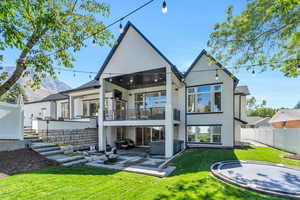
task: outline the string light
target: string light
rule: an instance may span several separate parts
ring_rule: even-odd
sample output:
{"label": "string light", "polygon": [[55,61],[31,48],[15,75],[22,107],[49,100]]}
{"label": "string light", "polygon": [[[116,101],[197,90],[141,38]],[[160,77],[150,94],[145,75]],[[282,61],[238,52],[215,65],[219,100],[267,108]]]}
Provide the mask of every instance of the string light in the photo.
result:
{"label": "string light", "polygon": [[252,72],[252,76],[255,76],[255,69],[253,69]]}
{"label": "string light", "polygon": [[216,70],[216,72],[215,79],[218,80],[219,80],[218,70]]}
{"label": "string light", "polygon": [[164,0],[163,0],[162,7],[162,11],[164,14],[167,13],[168,10],[166,1]]}
{"label": "string light", "polygon": [[133,77],[130,78],[130,83],[133,83]]}
{"label": "string light", "polygon": [[123,27],[122,23],[123,17],[120,21],[119,28],[120,33],[122,34],[124,30]]}

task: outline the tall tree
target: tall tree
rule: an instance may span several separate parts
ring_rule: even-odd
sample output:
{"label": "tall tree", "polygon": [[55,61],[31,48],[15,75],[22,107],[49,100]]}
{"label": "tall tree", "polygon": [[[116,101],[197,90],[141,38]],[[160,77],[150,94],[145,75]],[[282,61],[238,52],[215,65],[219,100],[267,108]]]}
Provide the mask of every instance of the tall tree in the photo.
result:
{"label": "tall tree", "polygon": [[265,71],[269,66],[272,70],[279,69],[288,77],[297,77],[300,72],[300,33],[299,29],[300,23],[300,0],[247,0],[246,8],[238,15],[233,14],[234,9],[231,5],[227,10],[227,18],[225,22],[215,24],[214,30],[211,34],[208,43],[211,53],[224,64],[230,63],[237,69],[242,66],[246,66],[249,71],[252,67],[259,68],[260,71]]}
{"label": "tall tree", "polygon": [[254,97],[252,97],[246,100],[248,101],[246,102],[247,106],[247,115],[250,116],[270,117],[272,117],[278,110],[279,109],[270,108],[266,107],[267,103],[267,101],[263,99],[261,104],[258,104],[256,98]]}
{"label": "tall tree", "polygon": [[24,76],[28,75],[26,69],[31,68],[30,71],[35,72],[30,86],[38,88],[42,78],[48,75],[55,76],[54,64],[57,64],[66,67],[71,68],[75,59],[74,55],[78,51],[87,46],[87,39],[91,39],[96,44],[101,46],[112,44],[113,35],[107,30],[103,30],[105,26],[101,18],[109,16],[110,12],[109,6],[104,3],[100,3],[96,0],[8,0],[0,2],[0,65],[4,58],[2,52],[8,49],[15,49],[19,51],[20,55],[16,62],[16,69],[10,77],[6,72],[0,74],[0,97],[11,88],[22,75]]}
{"label": "tall tree", "polygon": [[294,108],[296,109],[300,109],[300,100],[295,106]]}

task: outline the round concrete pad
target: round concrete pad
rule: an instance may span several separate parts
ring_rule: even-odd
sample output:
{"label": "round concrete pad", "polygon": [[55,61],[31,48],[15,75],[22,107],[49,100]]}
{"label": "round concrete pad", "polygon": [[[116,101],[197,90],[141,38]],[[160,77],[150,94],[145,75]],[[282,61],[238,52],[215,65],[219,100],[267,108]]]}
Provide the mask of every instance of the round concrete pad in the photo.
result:
{"label": "round concrete pad", "polygon": [[225,161],[214,164],[211,168],[213,174],[218,177],[228,182],[238,185],[242,187],[251,189],[257,191],[266,193],[277,196],[285,197],[289,197],[300,198],[300,169],[286,166],[269,163],[250,161]]}

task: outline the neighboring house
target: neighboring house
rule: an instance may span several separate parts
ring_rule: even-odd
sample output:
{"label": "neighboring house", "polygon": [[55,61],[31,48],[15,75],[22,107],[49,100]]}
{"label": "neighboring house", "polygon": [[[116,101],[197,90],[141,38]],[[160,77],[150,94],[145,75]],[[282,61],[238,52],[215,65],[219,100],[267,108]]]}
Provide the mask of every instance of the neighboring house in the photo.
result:
{"label": "neighboring house", "polygon": [[245,118],[247,119],[246,120],[247,124],[243,125],[242,128],[268,128],[272,127],[269,122],[271,118],[269,117],[265,117],[265,118],[257,116],[249,116]]}
{"label": "neighboring house", "polygon": [[[120,139],[129,138],[133,140],[137,146],[146,146],[163,145],[164,155],[170,157],[177,152],[176,145],[182,141],[185,147],[232,147],[240,140],[240,125],[246,123],[246,97],[249,93],[247,86],[237,86],[238,82],[237,78],[217,62],[204,50],[199,55],[184,75],[132,24],[128,23],[100,69],[95,79],[75,89],[62,92],[60,93],[69,97],[67,98],[56,100],[56,114],[52,116],[57,119],[61,118],[78,119],[93,116],[98,116],[99,150],[105,150],[107,144],[114,146],[116,141]],[[212,60],[216,64],[211,64]]]}
{"label": "neighboring house", "polygon": [[58,106],[58,102],[63,100],[68,99],[68,96],[59,93],[55,94],[52,94],[42,99],[37,101],[25,102],[24,107],[24,127],[28,127],[32,126],[32,119],[42,119],[44,120],[49,119],[47,120],[54,119],[59,119],[57,118],[61,115],[57,115],[57,111],[61,109]]}
{"label": "neighboring house", "polygon": [[280,109],[271,119],[269,122],[272,124],[273,128],[300,128],[300,109]]}

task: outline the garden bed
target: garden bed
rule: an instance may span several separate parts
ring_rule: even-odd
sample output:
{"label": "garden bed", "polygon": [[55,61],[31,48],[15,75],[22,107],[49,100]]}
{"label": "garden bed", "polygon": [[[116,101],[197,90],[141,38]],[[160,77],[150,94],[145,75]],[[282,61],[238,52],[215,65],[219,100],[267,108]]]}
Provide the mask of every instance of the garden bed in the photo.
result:
{"label": "garden bed", "polygon": [[285,155],[282,157],[291,159],[296,160],[300,160],[300,154],[287,154],[289,155]]}
{"label": "garden bed", "polygon": [[21,173],[34,170],[42,169],[58,165],[59,164],[54,161],[52,161],[44,157],[30,149],[19,149],[21,150],[8,151],[0,152],[0,178],[6,177],[8,175],[12,175]]}

